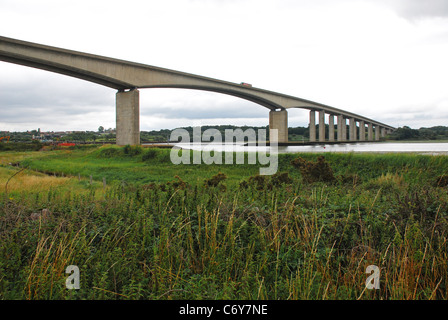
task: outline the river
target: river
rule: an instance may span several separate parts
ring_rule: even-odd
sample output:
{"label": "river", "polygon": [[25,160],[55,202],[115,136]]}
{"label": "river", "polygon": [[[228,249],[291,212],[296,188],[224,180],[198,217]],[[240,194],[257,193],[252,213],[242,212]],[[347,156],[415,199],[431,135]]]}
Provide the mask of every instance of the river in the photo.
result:
{"label": "river", "polygon": [[[370,142],[360,143],[349,143],[326,145],[314,145],[302,146],[298,145],[294,146],[278,146],[278,153],[287,153],[310,152],[320,153],[323,152],[337,152],[339,153],[356,152],[397,153],[401,152],[408,153],[433,154],[448,154],[448,143],[444,142],[405,142],[401,143],[393,142]],[[176,146],[187,149],[200,150],[212,150],[224,152],[227,151],[233,151],[237,152],[244,151],[249,152],[264,151],[268,151],[270,147],[254,146],[243,146],[243,144],[237,144],[191,143],[175,143]]]}

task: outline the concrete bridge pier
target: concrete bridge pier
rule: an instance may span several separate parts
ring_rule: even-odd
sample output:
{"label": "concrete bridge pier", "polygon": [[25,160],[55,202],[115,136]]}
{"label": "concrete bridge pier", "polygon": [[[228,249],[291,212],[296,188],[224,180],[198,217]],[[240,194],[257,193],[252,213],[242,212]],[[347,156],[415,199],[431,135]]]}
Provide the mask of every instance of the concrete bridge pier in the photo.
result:
{"label": "concrete bridge pier", "polygon": [[349,140],[352,141],[356,141],[356,123],[355,118],[350,118],[349,123]]}
{"label": "concrete bridge pier", "polygon": [[370,123],[368,125],[368,141],[373,141],[373,125],[374,124]]}
{"label": "concrete bridge pier", "polygon": [[335,140],[335,133],[334,120],[334,116],[333,114],[329,114],[329,139],[328,137],[329,142],[334,142]]}
{"label": "concrete bridge pier", "polygon": [[366,134],[365,127],[365,122],[361,120],[360,122],[359,120],[359,141],[365,141],[365,132]]}
{"label": "concrete bridge pier", "polygon": [[311,142],[315,142],[316,140],[316,131],[315,116],[315,112],[314,110],[310,110],[309,117],[310,118],[309,125],[309,141]]}
{"label": "concrete bridge pier", "polygon": [[272,129],[277,129],[278,131],[277,143],[284,143],[288,142],[288,117],[287,112],[284,108],[283,110],[275,111],[277,110],[271,110],[269,113],[269,122],[270,136],[269,138],[270,142],[276,141],[275,140],[275,138],[271,132]]}
{"label": "concrete bridge pier", "polygon": [[343,126],[343,121],[345,121],[343,115],[338,115],[337,118],[337,140],[339,141],[343,141],[343,135],[344,131]]}
{"label": "concrete bridge pier", "polygon": [[325,142],[325,128],[326,130],[325,121],[325,112],[324,110],[320,110],[319,113],[319,141],[321,142]]}
{"label": "concrete bridge pier", "polygon": [[135,89],[127,91],[118,91],[116,95],[116,144],[121,146],[126,145],[140,145],[139,112],[139,91]]}

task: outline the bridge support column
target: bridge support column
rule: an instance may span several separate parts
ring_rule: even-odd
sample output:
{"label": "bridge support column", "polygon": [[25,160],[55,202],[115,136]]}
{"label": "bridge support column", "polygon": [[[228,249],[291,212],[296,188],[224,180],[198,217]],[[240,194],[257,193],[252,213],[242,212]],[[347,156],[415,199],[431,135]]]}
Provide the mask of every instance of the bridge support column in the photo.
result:
{"label": "bridge support column", "polygon": [[332,142],[336,139],[335,138],[334,133],[335,133],[334,126],[334,116],[333,114],[329,114],[329,141]]}
{"label": "bridge support column", "polygon": [[350,118],[349,125],[349,140],[352,141],[356,141],[356,122],[354,118]]}
{"label": "bridge support column", "polygon": [[365,141],[365,122],[363,121],[359,121],[359,140],[361,141]]}
{"label": "bridge support column", "polygon": [[368,125],[368,141],[373,141],[373,125],[374,124],[370,123]]}
{"label": "bridge support column", "polygon": [[375,127],[375,139],[376,141],[380,140],[380,128],[377,124]]}
{"label": "bridge support column", "polygon": [[320,110],[319,113],[319,141],[321,142],[325,142],[325,112],[324,110]]}
{"label": "bridge support column", "polygon": [[140,145],[139,112],[139,91],[135,89],[135,90],[117,92],[116,97],[116,145]]}
{"label": "bridge support column", "polygon": [[381,137],[384,137],[382,138],[386,137],[386,128],[382,127],[384,128],[381,128]]}
{"label": "bridge support column", "polygon": [[313,110],[310,111],[310,117],[309,115],[310,120],[309,125],[309,141],[311,142],[315,142],[316,140],[316,133],[315,116],[315,111]]}
{"label": "bridge support column", "polygon": [[281,110],[277,111],[273,110],[269,112],[269,116],[270,142],[275,141],[275,137],[271,134],[271,130],[273,129],[277,129],[278,131],[278,138],[277,142],[282,143],[288,142],[288,120],[287,111],[285,110]]}
{"label": "bridge support column", "polygon": [[344,117],[342,115],[338,115],[337,118],[337,140],[340,141],[344,141],[343,138],[344,129],[343,126]]}

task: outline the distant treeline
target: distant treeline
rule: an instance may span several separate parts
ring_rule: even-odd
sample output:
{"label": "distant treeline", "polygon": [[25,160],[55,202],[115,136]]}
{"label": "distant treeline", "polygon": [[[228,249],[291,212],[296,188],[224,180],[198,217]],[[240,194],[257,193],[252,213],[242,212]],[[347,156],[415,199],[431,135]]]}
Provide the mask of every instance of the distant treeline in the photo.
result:
{"label": "distant treeline", "polygon": [[423,127],[419,129],[413,129],[407,126],[403,126],[405,127],[400,127],[388,136],[388,139],[395,140],[443,140],[448,139],[448,127],[444,126],[436,126],[428,128]]}
{"label": "distant treeline", "polygon": [[[424,127],[417,129],[413,129],[407,126],[398,128],[396,131],[388,135],[387,139],[394,140],[448,140],[448,127],[444,126],[436,126],[428,128]],[[115,142],[116,136],[114,133],[110,133],[89,131],[83,132],[76,132],[68,134],[53,140],[61,142],[65,141],[86,143],[91,142]],[[141,131],[140,134],[142,142],[170,142],[171,134],[174,129],[161,129],[163,130]],[[269,126],[247,126],[219,125],[213,126],[209,125],[201,126],[201,133],[209,129],[217,129],[221,134],[224,140],[225,134],[225,130],[229,129],[233,130],[238,129],[245,131],[248,129],[253,129],[257,135],[259,129],[266,129],[267,139],[269,136]],[[39,131],[33,130],[34,131],[3,133],[0,136],[6,135],[10,136],[10,142],[31,142],[33,135],[38,135]],[[305,139],[309,139],[309,127],[288,127],[289,140],[292,141]],[[193,141],[193,126],[183,127],[190,135],[190,141]],[[326,134],[328,137],[328,123],[325,127]],[[316,131],[318,131],[318,124],[316,124]],[[262,139],[265,137],[256,137]],[[337,126],[334,127],[337,131]]]}

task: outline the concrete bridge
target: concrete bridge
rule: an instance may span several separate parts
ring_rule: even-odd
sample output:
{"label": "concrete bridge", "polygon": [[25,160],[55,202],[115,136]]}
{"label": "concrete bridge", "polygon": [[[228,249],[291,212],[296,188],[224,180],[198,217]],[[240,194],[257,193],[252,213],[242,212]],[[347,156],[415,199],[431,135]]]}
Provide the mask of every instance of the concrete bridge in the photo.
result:
{"label": "concrete bridge", "polygon": [[[221,93],[234,96],[248,100],[270,109],[269,118],[269,129],[278,129],[278,143],[288,142],[288,123],[287,108],[302,108],[310,110],[310,142],[317,142],[373,141],[379,139],[395,128],[377,121],[346,111],[315,102],[288,95],[252,87],[245,84],[234,83],[168,69],[64,49],[4,37],[0,37],[0,61],[8,62],[58,73],[92,82],[118,90],[116,94],[116,119],[117,145],[135,145],[140,144],[139,107],[139,88],[179,88],[201,90]],[[318,114],[319,132],[316,134],[316,111]],[[327,137],[325,130],[326,118],[327,114],[329,128]],[[337,117],[337,138],[335,134],[335,117]],[[349,134],[347,137],[347,118],[349,122],[348,127]]]}

